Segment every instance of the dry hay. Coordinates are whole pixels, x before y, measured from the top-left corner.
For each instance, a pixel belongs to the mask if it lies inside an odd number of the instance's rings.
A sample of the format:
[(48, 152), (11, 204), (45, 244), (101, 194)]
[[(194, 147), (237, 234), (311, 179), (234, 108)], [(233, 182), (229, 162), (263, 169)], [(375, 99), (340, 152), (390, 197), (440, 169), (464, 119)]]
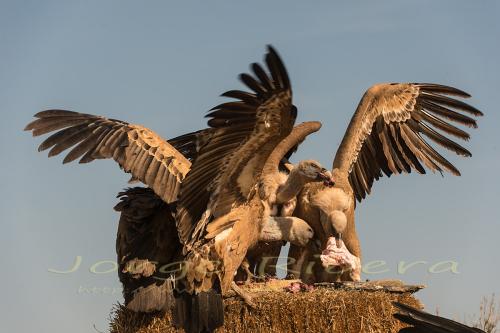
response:
[[(238, 298), (234, 297), (225, 299), (225, 326), (216, 332), (337, 332), (341, 333), (380, 332), (387, 333), (399, 331), (404, 325), (392, 317), (395, 310), (390, 302), (396, 301), (416, 307), (421, 308), (421, 303), (408, 292), (398, 293), (383, 291), (349, 290), (326, 288), (317, 288), (313, 291), (309, 291), (294, 293), (285, 292), (282, 287), (259, 284), (248, 289), (257, 304), (257, 309), (250, 308)], [(170, 325), (170, 314), (142, 314), (134, 313), (119, 304), (114, 310), (111, 326), (111, 333), (148, 333), (181, 332)]]

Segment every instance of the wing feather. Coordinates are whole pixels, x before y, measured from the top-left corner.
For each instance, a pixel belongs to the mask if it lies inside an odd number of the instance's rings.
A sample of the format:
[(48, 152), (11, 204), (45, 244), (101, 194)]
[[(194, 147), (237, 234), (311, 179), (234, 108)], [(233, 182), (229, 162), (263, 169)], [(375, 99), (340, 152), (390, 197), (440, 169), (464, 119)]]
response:
[(405, 149), (402, 147), (406, 145), (401, 141), (396, 128), (392, 123), (388, 124), (388, 125), (390, 132), (391, 140), (391, 144), (396, 147), (395, 148), (395, 149), (398, 153), (401, 163), (403, 167), (403, 172), (407, 173), (411, 173), (412, 166), (414, 167), (412, 162), (405, 152)]
[(347, 173), (351, 184), (356, 193), (356, 197), (359, 201), (369, 193), (374, 180), (378, 179), (382, 172), (388, 176), (392, 174), (409, 173), (413, 170), (425, 174), (424, 165), (431, 170), (440, 172), (444, 170), (456, 175), (460, 175), (458, 169), (435, 149), (429, 142), (434, 143), (461, 156), (471, 156), (470, 151), (451, 139), (447, 135), (466, 140), (470, 139), (468, 133), (452, 124), (452, 122), (474, 128), (478, 127), (473, 117), (482, 116), (482, 112), (467, 103), (452, 97), (467, 98), (469, 94), (456, 88), (430, 83), (396, 83), (392, 84), (379, 84), (372, 87), (365, 93), (351, 121), (334, 160), (333, 167)]
[(46, 139), (39, 145), (38, 150), (40, 152), (52, 147), (62, 140), (61, 139), (61, 138), (70, 136), (88, 127), (88, 124), (83, 124), (71, 127), (70, 127), (55, 133), (50, 136)]
[(454, 332), (467, 333), (484, 333), (486, 332), (478, 328), (474, 328), (446, 318), (430, 314), (402, 303), (397, 302), (393, 302), (393, 305), (397, 308), (398, 312), (393, 314), (395, 318), (407, 324), (411, 325), (410, 327), (403, 329), (399, 332), (413, 332), (417, 333), (421, 332), (430, 333), (450, 333)]
[(126, 306), (134, 311), (147, 312), (167, 309), (170, 304), (166, 287), (170, 273), (161, 268), (172, 264), (181, 259), (182, 246), (178, 239), (173, 216), (170, 207), (157, 195), (149, 188), (136, 187), (128, 189), (118, 195), (120, 202), (115, 206), (115, 210), (121, 212), (116, 241), (117, 262), (119, 266), (118, 274), (123, 287), (123, 293)]
[[(233, 90), (226, 92), (222, 96), (234, 98), (238, 100), (218, 105), (207, 113), (208, 125), (213, 128), (211, 137), (201, 149), (193, 163), (192, 170), (181, 185), (181, 189), (176, 218), (180, 239), (188, 247), (203, 237), (206, 226), (212, 218), (226, 213), (234, 206), (244, 202), (251, 186), (254, 184), (268, 156), (279, 140), (290, 133), (296, 116), (296, 110), (291, 103), (291, 89), (287, 73), (284, 66), (273, 47), (269, 47), (265, 59), (267, 70), (257, 64), (252, 64), (251, 68), (255, 76), (245, 73), (240, 75), (240, 80), (252, 91), (248, 92)], [(251, 174), (252, 180), (249, 184), (242, 184), (238, 177), (243, 173)]]
[[(48, 156), (55, 156), (72, 147), (62, 162), (67, 163), (80, 158), (80, 163), (87, 163), (96, 159), (113, 158), (126, 172), (130, 172), (132, 176), (147, 185), (167, 203), (174, 202), (177, 198), (178, 183), (182, 181), (190, 168), (191, 162), (186, 158), (173, 146), (152, 131), (142, 126), (129, 124), (120, 120), (63, 110), (49, 110), (40, 112), (35, 115), (36, 119), (26, 126), (25, 130), (31, 130), (34, 136), (56, 131), (40, 144), (39, 152), (50, 148)], [(188, 150), (192, 147), (196, 137), (191, 134), (186, 136), (182, 142), (184, 150)], [(157, 179), (160, 172), (165, 181)], [(160, 186), (167, 184), (166, 188)], [(186, 143), (190, 140), (191, 144)]]

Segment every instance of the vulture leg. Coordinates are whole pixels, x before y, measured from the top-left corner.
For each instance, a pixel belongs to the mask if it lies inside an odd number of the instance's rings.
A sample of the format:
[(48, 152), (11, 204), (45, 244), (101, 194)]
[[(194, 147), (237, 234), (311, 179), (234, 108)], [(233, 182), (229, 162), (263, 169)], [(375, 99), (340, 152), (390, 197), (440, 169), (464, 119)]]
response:
[(256, 304), (254, 303), (252, 298), (248, 293), (244, 291), (233, 281), (231, 284), (231, 288), (238, 296), (242, 298), (245, 303), (249, 306), (253, 308), (256, 308)]
[(311, 253), (317, 252), (310, 248), (312, 247), (314, 242), (310, 242), (306, 247), (301, 247), (291, 244), (289, 249), (288, 256), (289, 259), (287, 267), (287, 272), (286, 279), (295, 279), (300, 278), (304, 283), (308, 283), (307, 278), (306, 272), (302, 273), (303, 267), (307, 267), (307, 261)]
[(248, 254), (247, 256), (243, 261), (235, 277), (234, 281), (241, 283), (241, 282), (246, 285), (251, 283), (253, 279), (254, 280), (256, 280), (260, 277), (254, 275), (252, 266), (248, 259)]
[(250, 264), (249, 268), (251, 272), (254, 272), (254, 278), (256, 279), (265, 280), (266, 277), (274, 277), (277, 275), (276, 270), (278, 261), (282, 246), (284, 245), (284, 241), (277, 241), (273, 242), (260, 242), (246, 254)]
[(313, 236), (313, 229), (303, 220), (296, 217), (269, 217), (269, 218), (263, 227), (260, 234), (259, 241), (268, 242), (283, 241), (287, 241), (295, 245), (301, 246), (305, 246)]

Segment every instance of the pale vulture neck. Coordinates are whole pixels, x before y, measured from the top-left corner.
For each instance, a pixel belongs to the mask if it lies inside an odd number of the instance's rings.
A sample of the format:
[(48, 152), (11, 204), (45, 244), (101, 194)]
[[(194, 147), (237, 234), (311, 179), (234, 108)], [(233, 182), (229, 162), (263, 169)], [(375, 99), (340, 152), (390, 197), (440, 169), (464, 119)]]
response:
[(361, 136), (365, 135), (366, 131), (370, 129), (365, 128), (369, 122), (366, 119), (366, 114), (371, 106), (369, 96), (371, 93), (369, 89), (363, 96), (347, 128), (344, 136), (335, 156), (332, 169), (338, 169), (345, 173), (349, 172), (356, 149)]
[(349, 173), (337, 168), (336, 168), (332, 170), (332, 177), (335, 183), (335, 187), (341, 188), (345, 190), (346, 187), (350, 189), (349, 179), (348, 181)]
[(276, 199), (276, 204), (282, 204), (291, 200), (298, 195), (298, 194), (302, 189), (307, 182), (306, 178), (298, 171), (298, 167), (291, 170), (291, 171), (285, 183), (279, 187), (277, 192)]

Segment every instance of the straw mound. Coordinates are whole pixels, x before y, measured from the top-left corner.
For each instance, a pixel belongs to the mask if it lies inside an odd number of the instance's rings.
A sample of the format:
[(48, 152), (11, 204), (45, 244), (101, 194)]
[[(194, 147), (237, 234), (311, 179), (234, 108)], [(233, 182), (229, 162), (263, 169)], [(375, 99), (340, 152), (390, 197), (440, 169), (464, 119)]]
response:
[[(305, 291), (296, 293), (284, 292), (283, 285), (289, 285), (290, 281), (254, 284), (245, 288), (257, 304), (257, 309), (250, 308), (237, 297), (230, 297), (225, 300), (225, 326), (216, 332), (340, 332), (344, 333), (375, 332), (397, 332), (405, 326), (391, 316), (396, 311), (390, 302), (397, 301), (419, 308), (423, 305), (407, 291), (390, 291), (386, 288), (376, 291), (372, 288), (362, 288), (336, 289), (333, 285), (329, 287), (317, 287), (312, 291)], [(140, 333), (181, 332), (170, 325), (170, 314), (142, 314), (134, 313), (119, 304), (114, 310), (111, 326), (111, 333)]]

